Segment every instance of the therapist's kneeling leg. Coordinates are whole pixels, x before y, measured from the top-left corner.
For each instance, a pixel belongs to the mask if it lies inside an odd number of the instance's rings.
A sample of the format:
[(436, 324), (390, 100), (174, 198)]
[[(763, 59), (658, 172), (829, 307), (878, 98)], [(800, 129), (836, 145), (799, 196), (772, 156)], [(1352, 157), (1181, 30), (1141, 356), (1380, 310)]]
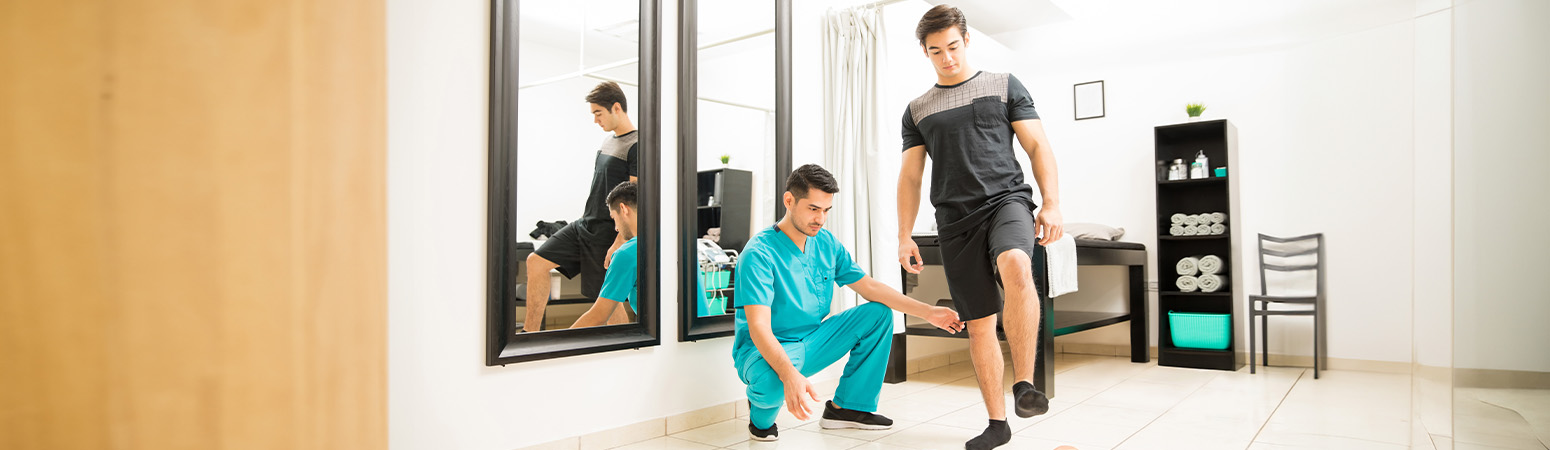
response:
[(804, 341), (807, 351), (805, 367), (799, 368), (805, 376), (815, 373), (832, 364), (844, 355), (849, 354), (834, 400), (839, 407), (858, 411), (876, 412), (888, 361), (893, 334), (893, 311), (883, 304), (867, 302), (828, 319)]

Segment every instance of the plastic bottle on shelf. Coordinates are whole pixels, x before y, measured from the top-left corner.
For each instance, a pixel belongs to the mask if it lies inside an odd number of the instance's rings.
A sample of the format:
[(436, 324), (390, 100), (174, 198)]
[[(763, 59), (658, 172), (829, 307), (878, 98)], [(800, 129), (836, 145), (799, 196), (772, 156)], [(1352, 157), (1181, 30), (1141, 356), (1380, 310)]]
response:
[(1190, 179), (1199, 179), (1209, 177), (1209, 163), (1208, 158), (1204, 155), (1203, 150), (1200, 150), (1190, 167)]

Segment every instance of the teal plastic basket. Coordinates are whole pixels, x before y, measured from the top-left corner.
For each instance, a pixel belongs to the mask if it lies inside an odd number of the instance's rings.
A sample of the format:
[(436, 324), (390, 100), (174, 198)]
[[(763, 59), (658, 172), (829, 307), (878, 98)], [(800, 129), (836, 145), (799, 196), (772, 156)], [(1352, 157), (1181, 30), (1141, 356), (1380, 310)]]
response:
[(1230, 315), (1213, 313), (1189, 313), (1169, 311), (1169, 325), (1171, 338), (1174, 346), (1180, 348), (1206, 349), (1213, 350), (1224, 350), (1228, 348), (1230, 341)]

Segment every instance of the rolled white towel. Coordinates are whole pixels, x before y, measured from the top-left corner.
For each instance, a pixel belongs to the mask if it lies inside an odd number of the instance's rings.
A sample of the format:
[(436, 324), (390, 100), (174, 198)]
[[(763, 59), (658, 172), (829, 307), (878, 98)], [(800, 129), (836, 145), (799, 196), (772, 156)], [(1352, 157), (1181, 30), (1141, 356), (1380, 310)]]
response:
[(1210, 222), (1214, 224), (1220, 224), (1225, 223), (1226, 217), (1225, 213), (1219, 212), (1210, 213)]
[(1200, 259), (1197, 255), (1180, 259), (1176, 264), (1176, 275), (1192, 276), (1199, 273), (1198, 266)]
[(1220, 274), (1223, 268), (1223, 262), (1221, 258), (1215, 255), (1207, 255), (1200, 258), (1197, 262), (1197, 266), (1200, 271), (1205, 274)]
[(1183, 224), (1187, 226), (1194, 226), (1199, 224), (1199, 216), (1191, 214), (1192, 215), (1185, 215), (1183, 220)]
[(1197, 215), (1199, 217), (1198, 221), (1200, 225), (1210, 225), (1211, 215), (1210, 213), (1201, 213)]
[(1226, 275), (1208, 274), (1203, 274), (1197, 278), (1196, 284), (1201, 291), (1209, 293), (1225, 289), (1228, 285), (1228, 278)]
[(1176, 280), (1176, 285), (1181, 292), (1195, 292), (1199, 287), (1199, 282), (1197, 278), (1192, 276), (1181, 276)]
[(1185, 220), (1186, 215), (1182, 213), (1174, 213), (1170, 218), (1171, 224), (1178, 225), (1183, 224)]
[(1173, 236), (1182, 236), (1184, 232), (1185, 227), (1181, 224), (1173, 224), (1169, 229), (1169, 234)]
[(1183, 231), (1180, 236), (1195, 236), (1198, 234), (1198, 230), (1196, 226), (1187, 225), (1183, 227)]
[(1210, 225), (1210, 235), (1221, 235), (1226, 233), (1227, 229), (1226, 225), (1221, 223), (1218, 223)]
[(1206, 236), (1211, 235), (1211, 226), (1203, 222), (1201, 224), (1196, 226), (1196, 235), (1202, 236)]

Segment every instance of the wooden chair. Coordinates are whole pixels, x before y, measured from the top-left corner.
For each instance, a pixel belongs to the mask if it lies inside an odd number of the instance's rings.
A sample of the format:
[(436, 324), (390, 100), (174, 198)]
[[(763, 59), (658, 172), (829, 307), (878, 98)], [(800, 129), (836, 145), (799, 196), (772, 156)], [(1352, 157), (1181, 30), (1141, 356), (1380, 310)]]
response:
[[(1315, 380), (1319, 377), (1323, 323), (1320, 310), (1325, 298), (1324, 244), (1322, 233), (1289, 238), (1282, 238), (1259, 234), (1258, 238), (1261, 291), (1261, 295), (1250, 295), (1249, 346), (1251, 373), (1255, 373), (1256, 360), (1255, 356), (1255, 318), (1259, 320), (1260, 343), (1264, 364), (1268, 368), (1268, 316), (1311, 316), (1314, 322), (1313, 333), (1314, 348), (1313, 355)], [(1291, 273), (1305, 273), (1311, 271), (1315, 282), (1313, 295), (1269, 295), (1267, 276), (1268, 272)], [(1269, 309), (1271, 305), (1298, 305), (1293, 309)], [(1310, 254), (1315, 260), (1310, 263), (1305, 261)]]

